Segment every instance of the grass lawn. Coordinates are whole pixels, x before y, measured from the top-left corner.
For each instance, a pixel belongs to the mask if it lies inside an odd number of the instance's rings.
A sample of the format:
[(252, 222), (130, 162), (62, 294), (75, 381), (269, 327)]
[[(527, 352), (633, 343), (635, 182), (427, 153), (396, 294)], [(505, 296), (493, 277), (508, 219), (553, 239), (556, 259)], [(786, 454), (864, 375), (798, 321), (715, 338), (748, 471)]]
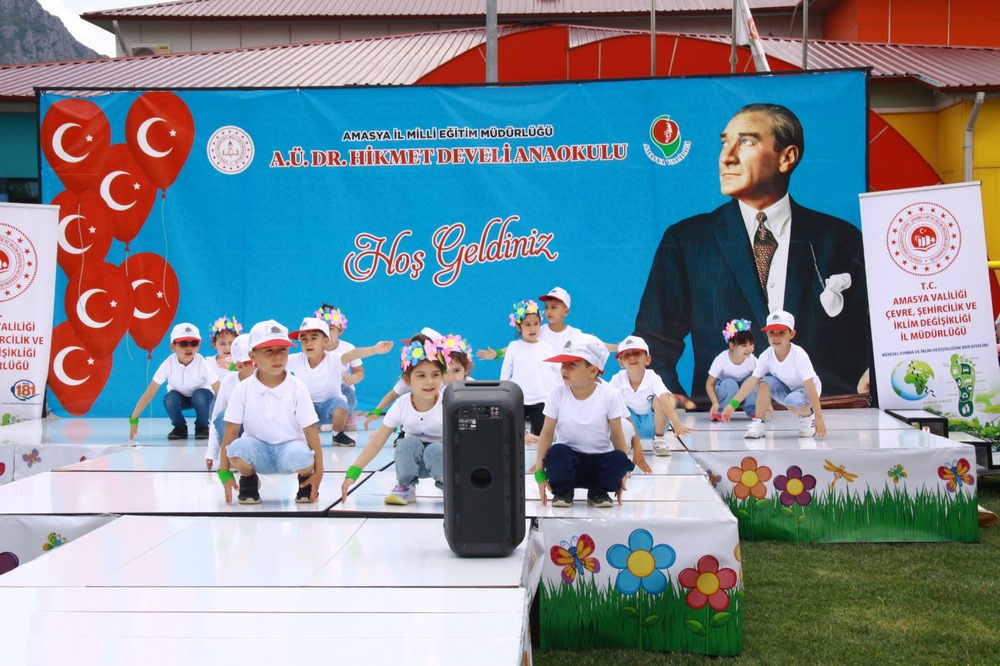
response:
[[(617, 664), (793, 664), (858, 664), (862, 663), (929, 664), (1000, 664), (1000, 526), (980, 530), (980, 543), (844, 544), (796, 544), (760, 541), (742, 543), (745, 595), (743, 656), (734, 659), (678, 653), (657, 653), (623, 650), (561, 651), (535, 652), (534, 661), (538, 666), (579, 666)], [(980, 504), (1000, 514), (1000, 477), (978, 478)]]

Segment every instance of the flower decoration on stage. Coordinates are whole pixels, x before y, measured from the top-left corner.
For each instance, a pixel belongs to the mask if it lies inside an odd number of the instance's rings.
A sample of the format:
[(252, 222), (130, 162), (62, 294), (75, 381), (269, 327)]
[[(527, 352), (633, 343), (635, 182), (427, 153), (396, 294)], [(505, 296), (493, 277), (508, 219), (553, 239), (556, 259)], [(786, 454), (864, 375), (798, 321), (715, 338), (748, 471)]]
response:
[(579, 574), (581, 578), (585, 571), (594, 574), (600, 572), (600, 562), (592, 556), (596, 548), (593, 538), (587, 534), (582, 534), (574, 537), (569, 541), (562, 541), (550, 549), (550, 558), (554, 565), (562, 566), (561, 577), (563, 584), (573, 584)]
[(793, 465), (788, 468), (785, 475), (779, 475), (774, 478), (773, 484), (775, 489), (781, 492), (779, 500), (784, 506), (789, 507), (796, 503), (803, 507), (811, 503), (811, 492), (816, 487), (816, 478), (812, 475), (804, 474), (799, 466)]
[(230, 319), (224, 316), (215, 321), (211, 326), (210, 330), (212, 339), (215, 339), (220, 332), (227, 330), (239, 335), (243, 331), (243, 326), (236, 320), (235, 316)]
[(441, 347), (443, 340), (439, 338), (438, 339), (428, 340), (422, 343), (418, 341), (407, 345), (402, 348), (401, 355), (401, 367), (404, 372), (411, 366), (416, 366), (421, 362), (426, 360), (439, 364), (444, 370), (448, 365)]
[(723, 330), (724, 337), (727, 343), (734, 337), (737, 332), (752, 330), (750, 321), (746, 319), (734, 319), (728, 322), (727, 322)]
[(772, 472), (768, 466), (759, 466), (754, 457), (748, 456), (741, 461), (740, 467), (732, 467), (728, 470), (727, 478), (735, 484), (734, 494), (738, 499), (743, 500), (752, 495), (755, 499), (762, 499), (766, 493), (765, 482), (771, 479)]
[(528, 314), (535, 314), (542, 318), (542, 312), (537, 303), (533, 300), (519, 301), (513, 305), (513, 311), (509, 316), (509, 322), (510, 326), (515, 327), (519, 325)]
[(908, 476), (905, 470), (901, 464), (897, 464), (888, 470), (887, 475), (893, 480), (894, 484), (898, 484), (902, 479)]
[(960, 458), (938, 468), (938, 475), (945, 483), (947, 491), (953, 493), (960, 489), (965, 485), (971, 486), (976, 482), (970, 472), (971, 468), (968, 460), (964, 458)]
[(459, 335), (453, 334), (450, 334), (440, 339), (440, 348), (447, 364), (451, 362), (451, 354), (458, 353), (469, 355), (472, 348), (470, 344)]
[(68, 539), (65, 538), (60, 534), (53, 532), (48, 535), (46, 543), (42, 546), (43, 551), (49, 551), (54, 549), (67, 543)]
[(346, 330), (348, 322), (347, 317), (343, 314), (339, 308), (325, 306), (314, 312), (315, 317), (325, 321), (330, 326), (336, 326), (342, 331)]
[(707, 554), (699, 560), (696, 568), (685, 568), (678, 577), (679, 584), (689, 590), (686, 596), (686, 603), (693, 609), (702, 609), (707, 603), (714, 611), (723, 611), (727, 609), (730, 602), (730, 598), (727, 592), (735, 586), (738, 580), (738, 574), (731, 568), (720, 568), (718, 558)]
[(609, 548), (606, 555), (606, 560), (609, 565), (620, 570), (616, 579), (615, 586), (623, 595), (633, 595), (641, 589), (651, 595), (661, 594), (667, 587), (667, 577), (660, 569), (668, 569), (676, 560), (676, 552), (672, 547), (666, 544), (655, 545), (651, 533), (644, 529), (636, 529), (629, 535), (628, 545), (616, 544)]

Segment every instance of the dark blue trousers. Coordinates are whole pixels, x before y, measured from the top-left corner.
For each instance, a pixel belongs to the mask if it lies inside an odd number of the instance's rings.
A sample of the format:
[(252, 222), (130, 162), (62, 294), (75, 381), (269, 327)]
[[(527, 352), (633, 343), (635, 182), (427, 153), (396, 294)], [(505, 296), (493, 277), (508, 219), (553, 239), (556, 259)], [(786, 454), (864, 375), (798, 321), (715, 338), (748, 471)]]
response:
[(634, 465), (625, 452), (614, 450), (606, 453), (588, 454), (579, 452), (565, 444), (553, 444), (546, 453), (544, 465), (553, 494), (571, 493), (576, 488), (586, 488), (589, 496), (601, 493), (613, 494), (618, 490), (622, 479), (626, 473), (634, 470)]

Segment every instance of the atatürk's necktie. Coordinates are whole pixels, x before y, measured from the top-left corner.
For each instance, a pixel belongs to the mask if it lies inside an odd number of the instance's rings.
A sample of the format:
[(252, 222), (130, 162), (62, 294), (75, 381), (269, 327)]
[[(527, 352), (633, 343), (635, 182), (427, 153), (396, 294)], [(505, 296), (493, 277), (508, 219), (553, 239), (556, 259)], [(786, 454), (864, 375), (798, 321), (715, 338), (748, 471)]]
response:
[(767, 281), (772, 259), (778, 246), (776, 239), (771, 232), (765, 225), (767, 218), (765, 212), (758, 212), (756, 218), (758, 225), (754, 236), (753, 251), (760, 283), (763, 290), (767, 294)]

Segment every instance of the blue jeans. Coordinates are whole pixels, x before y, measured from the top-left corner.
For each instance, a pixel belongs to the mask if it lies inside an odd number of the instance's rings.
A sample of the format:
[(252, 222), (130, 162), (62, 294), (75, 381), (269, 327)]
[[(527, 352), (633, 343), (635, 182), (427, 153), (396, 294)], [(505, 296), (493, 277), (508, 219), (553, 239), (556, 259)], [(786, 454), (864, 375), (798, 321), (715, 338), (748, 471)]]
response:
[(341, 389), (346, 401), (346, 407), (349, 412), (349, 417), (354, 411), (357, 406), (357, 395), (356, 388), (352, 385), (342, 384)]
[(770, 388), (773, 400), (784, 406), (800, 408), (810, 404), (803, 387), (792, 390), (788, 386), (772, 375), (768, 374), (761, 378), (761, 381), (767, 383)]
[(398, 484), (408, 486), (416, 484), (419, 478), (434, 478), (436, 487), (443, 488), (443, 446), (442, 442), (425, 443), (417, 437), (405, 436), (397, 440), (394, 456), (397, 479)]
[(655, 431), (654, 412), (651, 410), (643, 414), (637, 414), (631, 407), (627, 408), (632, 421), (635, 426), (637, 434), (641, 438), (651, 439), (655, 437)]
[(174, 427), (186, 427), (187, 423), (183, 414), (184, 410), (195, 409), (195, 427), (208, 427), (215, 397), (213, 390), (201, 388), (194, 391), (191, 396), (186, 396), (176, 391), (171, 390), (166, 393), (163, 404), (171, 423)]
[[(749, 376), (739, 381), (732, 378), (722, 378), (717, 380), (715, 387), (720, 412), (735, 396), (739, 389), (749, 378)], [(743, 406), (744, 410), (748, 416), (754, 416), (756, 409), (756, 391), (758, 387), (757, 387), (744, 399)]]
[(332, 423), (332, 416), (337, 408), (348, 410), (348, 404), (345, 398), (332, 398), (321, 403), (314, 402), (313, 405), (318, 416), (320, 425)]
[(232, 442), (227, 448), (227, 457), (240, 459), (254, 467), (254, 473), (265, 474), (287, 474), (313, 468), (315, 463), (315, 454), (305, 441), (297, 440), (274, 444), (267, 443), (249, 436), (243, 435)]
[(618, 490), (622, 479), (626, 473), (634, 470), (635, 466), (624, 452), (616, 450), (604, 453), (594, 454), (581, 453), (565, 444), (554, 444), (547, 452), (543, 463), (553, 495), (572, 493), (575, 488), (586, 488), (589, 496), (601, 493), (613, 494)]

